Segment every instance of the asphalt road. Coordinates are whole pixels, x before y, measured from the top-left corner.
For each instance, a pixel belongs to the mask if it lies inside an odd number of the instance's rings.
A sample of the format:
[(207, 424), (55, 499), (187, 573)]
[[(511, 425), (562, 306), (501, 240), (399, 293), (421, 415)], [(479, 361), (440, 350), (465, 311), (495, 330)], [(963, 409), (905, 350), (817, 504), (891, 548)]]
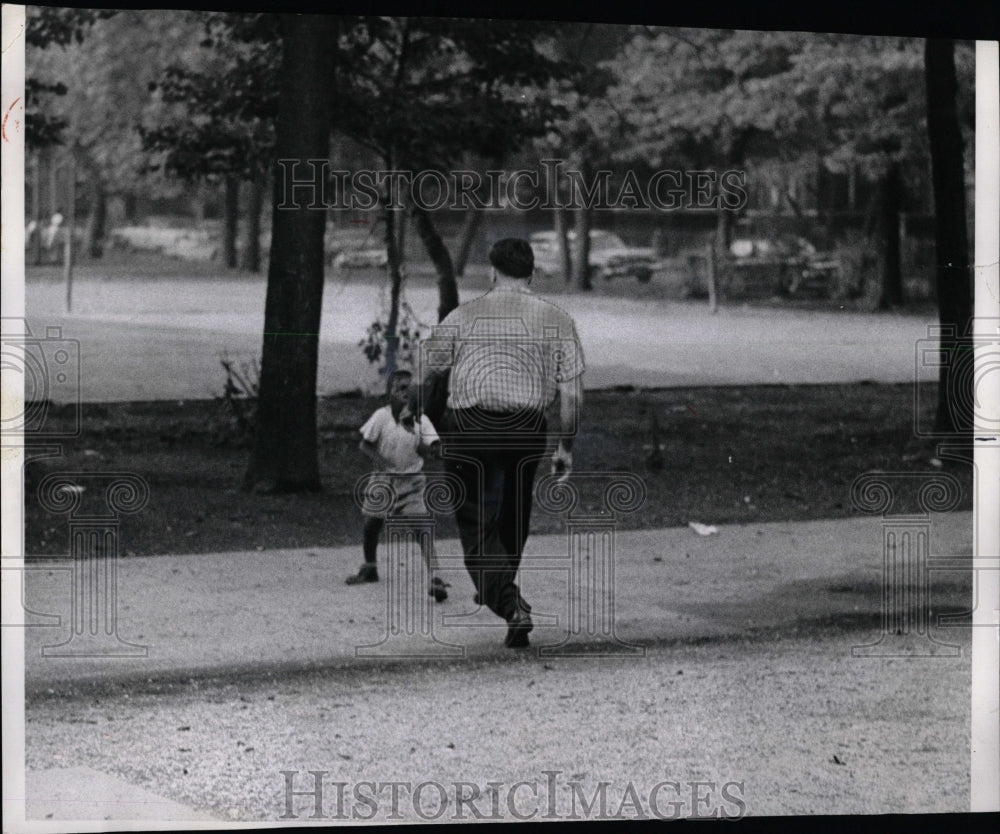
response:
[[(896, 382), (936, 378), (936, 369), (923, 367), (931, 318), (926, 316), (858, 314), (725, 305), (714, 316), (703, 303), (572, 295), (552, 297), (576, 319), (588, 366), (585, 385), (590, 388), (789, 383)], [(72, 314), (64, 312), (64, 289), (58, 282), (33, 280), (26, 285), (27, 320), (34, 335), (43, 337), (48, 327), (58, 327), (62, 338), (78, 341), (81, 359), (78, 385), (74, 375), (64, 384), (50, 383), (49, 397), (59, 403), (79, 397), (86, 401), (207, 398), (222, 391), (224, 376), (218, 360), (224, 354), (240, 362), (259, 357), (262, 336), (265, 284), (261, 278), (244, 276), (237, 280), (77, 281)], [(377, 387), (377, 376), (357, 345), (383, 306), (376, 285), (348, 281), (328, 284), (322, 314), (318, 389), (320, 394)], [(428, 285), (409, 287), (406, 297), (421, 322), (435, 322), (436, 291)]]

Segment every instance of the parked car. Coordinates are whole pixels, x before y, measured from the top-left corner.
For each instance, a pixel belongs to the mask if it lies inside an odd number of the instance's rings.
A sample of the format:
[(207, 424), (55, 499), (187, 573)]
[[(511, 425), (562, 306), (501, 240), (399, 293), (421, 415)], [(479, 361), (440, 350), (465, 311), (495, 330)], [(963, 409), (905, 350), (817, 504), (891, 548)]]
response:
[(734, 293), (822, 297), (834, 297), (840, 292), (842, 271), (840, 262), (828, 253), (818, 252), (815, 246), (805, 239), (799, 237), (775, 240), (760, 238), (742, 238), (732, 241), (729, 251), (731, 267), (727, 290)]
[[(629, 247), (617, 234), (604, 230), (590, 230), (590, 263), (592, 277), (608, 280), (619, 277), (634, 277), (643, 284), (649, 281), (657, 264), (657, 259), (653, 247)], [(532, 234), (529, 239), (535, 256), (535, 268), (546, 277), (559, 275), (562, 269), (556, 231), (545, 231)], [(576, 238), (575, 231), (569, 231), (566, 236), (571, 249)]]

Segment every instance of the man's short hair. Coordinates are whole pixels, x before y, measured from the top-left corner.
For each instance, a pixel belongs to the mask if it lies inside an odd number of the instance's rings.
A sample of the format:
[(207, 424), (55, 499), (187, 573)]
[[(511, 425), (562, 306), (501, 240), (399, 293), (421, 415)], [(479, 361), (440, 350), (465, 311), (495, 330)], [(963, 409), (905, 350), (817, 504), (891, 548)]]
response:
[(519, 238), (505, 238), (494, 244), (489, 253), (489, 261), (496, 270), (506, 276), (521, 279), (530, 278), (534, 270), (534, 257), (532, 248), (528, 242)]
[(398, 378), (405, 377), (411, 379), (413, 378), (413, 372), (408, 369), (403, 368), (394, 370), (387, 378), (386, 383), (386, 396), (391, 393), (393, 383)]

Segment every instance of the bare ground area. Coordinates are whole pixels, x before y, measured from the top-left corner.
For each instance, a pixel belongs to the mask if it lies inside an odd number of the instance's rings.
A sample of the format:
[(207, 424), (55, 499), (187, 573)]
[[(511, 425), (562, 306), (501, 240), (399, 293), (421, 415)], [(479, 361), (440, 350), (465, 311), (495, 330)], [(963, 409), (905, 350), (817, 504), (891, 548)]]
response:
[[(966, 461), (934, 459), (934, 447), (914, 436), (914, 408), (926, 425), (933, 413), (934, 386), (858, 384), (854, 385), (762, 386), (588, 392), (574, 463), (576, 472), (636, 472), (646, 485), (646, 501), (638, 511), (621, 517), (621, 529), (670, 527), (694, 521), (711, 524), (840, 518), (858, 514), (851, 501), (851, 483), (870, 470), (920, 472), (951, 471), (964, 487), (960, 509), (971, 508), (971, 467)], [(36, 488), (47, 471), (134, 472), (149, 481), (150, 501), (140, 513), (122, 516), (121, 541), (125, 556), (359, 544), (362, 520), (354, 496), (355, 485), (368, 466), (357, 447), (359, 427), (382, 400), (341, 395), (321, 400), (319, 414), (321, 493), (297, 495), (254, 495), (239, 489), (249, 453), (245, 438), (233, 427), (232, 410), (219, 401), (83, 404), (82, 420), (72, 406), (51, 406), (51, 426), (80, 421), (80, 435), (63, 444), (64, 456), (38, 459), (26, 465), (26, 553), (30, 556), (66, 556), (68, 520), (41, 509)], [(601, 511), (601, 484), (578, 479), (585, 499), (580, 512)], [(538, 511), (532, 521), (533, 533), (560, 532), (564, 521)], [(916, 482), (912, 494), (899, 490), (897, 513), (916, 501)], [(440, 537), (456, 537), (452, 519), (441, 518)], [(663, 465), (652, 459), (658, 446)], [(44, 441), (30, 447), (41, 453)]]

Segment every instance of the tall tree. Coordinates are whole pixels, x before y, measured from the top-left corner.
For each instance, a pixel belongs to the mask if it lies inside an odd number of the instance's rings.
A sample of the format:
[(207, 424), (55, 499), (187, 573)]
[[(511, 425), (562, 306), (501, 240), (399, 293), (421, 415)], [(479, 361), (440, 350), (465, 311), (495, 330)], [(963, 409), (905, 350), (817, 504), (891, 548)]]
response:
[(106, 230), (107, 204), (111, 196), (126, 197), (131, 191), (169, 195), (176, 193), (178, 186), (144, 170), (145, 157), (137, 127), (152, 105), (148, 87), (169, 60), (188, 53), (198, 25), (190, 13), (170, 11), (116, 12), (32, 7), (27, 17), (30, 45), (43, 47), (29, 50), (25, 60), (29, 90), (48, 92), (31, 100), (28, 115), (28, 142), (33, 147), (62, 142), (86, 184), (86, 200), (90, 208), (88, 235), (91, 254), (99, 256)]
[(973, 315), (973, 285), (969, 264), (963, 141), (958, 114), (958, 91), (953, 40), (927, 38), (924, 51), (927, 106), (927, 125), (932, 167), (935, 212), (936, 282), (940, 323), (942, 327), (941, 344), (942, 360), (939, 378), (935, 430), (943, 434), (967, 433), (973, 428), (974, 397), (972, 365), (974, 361), (971, 327)]
[[(555, 179), (556, 206), (552, 211), (554, 232), (564, 280), (585, 291), (592, 288), (589, 259), (592, 216), (591, 206), (578, 202), (569, 208), (563, 208), (563, 200), (571, 196), (575, 202), (579, 196), (579, 187), (590, 189), (592, 172), (599, 169), (605, 172), (611, 167), (618, 139), (608, 127), (619, 115), (609, 89), (616, 77), (604, 65), (610, 55), (616, 55), (629, 38), (633, 27), (621, 26), (597, 26), (593, 24), (568, 22), (559, 25), (558, 53), (569, 71), (551, 80), (545, 93), (561, 104), (562, 113), (551, 121), (545, 134), (536, 140), (536, 149), (545, 156), (566, 161), (573, 172), (568, 177), (583, 177), (575, 182), (567, 182), (566, 172), (553, 165), (552, 175)], [(568, 219), (574, 219), (575, 236), (570, 246)]]
[(259, 173), (251, 177), (248, 186), (245, 244), (243, 252), (242, 268), (250, 272), (256, 273), (260, 271), (261, 265), (261, 248), (260, 244), (261, 226), (261, 216), (263, 208), (264, 187), (263, 183), (264, 175)]
[(904, 295), (901, 265), (901, 245), (899, 229), (903, 200), (903, 187), (898, 163), (890, 162), (881, 178), (880, 189), (880, 218), (878, 226), (883, 242), (883, 258), (880, 293), (876, 306), (878, 310), (887, 310), (901, 306), (904, 301)]
[[(273, 197), (272, 236), (267, 288), (262, 359), (255, 440), (243, 486), (271, 492), (315, 490), (320, 488), (317, 454), (316, 393), (319, 336), (324, 272), (324, 238), (326, 210), (318, 210), (307, 199), (293, 199), (293, 206), (282, 206), (286, 198), (282, 172), (276, 171)], [(277, 159), (301, 162), (330, 158), (330, 122), (340, 20), (330, 15), (283, 15), (280, 20), (281, 52), (278, 111), (275, 129)]]
[(224, 177), (223, 184), (224, 197), (223, 202), (223, 261), (226, 267), (231, 269), (238, 266), (237, 243), (239, 208), (239, 190), (240, 180), (235, 176), (231, 174)]

